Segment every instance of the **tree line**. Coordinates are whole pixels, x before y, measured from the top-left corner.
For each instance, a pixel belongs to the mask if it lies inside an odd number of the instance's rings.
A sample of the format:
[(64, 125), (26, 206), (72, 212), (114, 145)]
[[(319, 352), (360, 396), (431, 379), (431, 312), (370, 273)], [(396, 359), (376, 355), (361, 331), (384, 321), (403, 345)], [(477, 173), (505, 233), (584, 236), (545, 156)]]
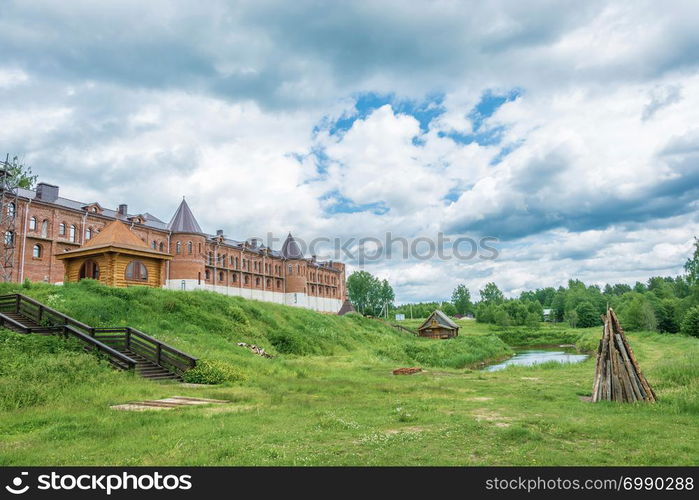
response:
[(450, 301), (404, 304), (398, 307), (393, 306), (394, 294), (387, 280), (378, 280), (365, 271), (354, 273), (348, 278), (348, 290), (350, 299), (357, 310), (366, 314), (376, 315), (381, 311), (416, 318), (424, 318), (437, 308), (451, 316), (474, 314), (476, 321), (501, 326), (538, 326), (544, 319), (544, 310), (548, 311), (547, 320), (566, 323), (573, 327), (592, 327), (601, 325), (601, 316), (609, 305), (615, 309), (626, 330), (643, 330), (676, 333), (680, 332), (699, 337), (699, 240), (695, 239), (693, 253), (684, 266), (686, 274), (674, 277), (652, 277), (645, 282), (636, 282), (633, 286), (626, 284), (587, 285), (578, 279), (570, 279), (566, 286), (540, 288), (535, 290), (522, 292), (519, 297), (507, 299), (495, 283), (488, 283), (479, 291), (480, 301), (472, 302), (469, 290), (465, 284), (460, 284), (454, 289)]

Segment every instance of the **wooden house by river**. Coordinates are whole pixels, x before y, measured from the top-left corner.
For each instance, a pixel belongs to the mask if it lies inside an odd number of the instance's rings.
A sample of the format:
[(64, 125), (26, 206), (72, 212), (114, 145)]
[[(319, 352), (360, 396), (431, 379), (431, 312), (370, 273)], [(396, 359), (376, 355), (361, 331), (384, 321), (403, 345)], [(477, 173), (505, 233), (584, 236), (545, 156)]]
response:
[(440, 339), (446, 339), (458, 336), (459, 326), (444, 313), (440, 310), (435, 310), (420, 327), (418, 327), (419, 336)]

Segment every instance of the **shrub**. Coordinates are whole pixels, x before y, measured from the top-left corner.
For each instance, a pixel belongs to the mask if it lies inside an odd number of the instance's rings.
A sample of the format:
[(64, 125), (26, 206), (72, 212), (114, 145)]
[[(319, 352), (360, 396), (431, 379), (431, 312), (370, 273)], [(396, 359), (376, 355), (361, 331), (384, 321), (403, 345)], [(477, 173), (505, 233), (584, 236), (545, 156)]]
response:
[(699, 337), (699, 306), (695, 306), (689, 310), (686, 314), (682, 324), (681, 332), (687, 335), (695, 337)]
[(245, 375), (230, 364), (224, 362), (212, 360), (198, 360), (196, 367), (184, 373), (183, 380), (189, 383), (208, 384), (212, 385), (245, 380)]

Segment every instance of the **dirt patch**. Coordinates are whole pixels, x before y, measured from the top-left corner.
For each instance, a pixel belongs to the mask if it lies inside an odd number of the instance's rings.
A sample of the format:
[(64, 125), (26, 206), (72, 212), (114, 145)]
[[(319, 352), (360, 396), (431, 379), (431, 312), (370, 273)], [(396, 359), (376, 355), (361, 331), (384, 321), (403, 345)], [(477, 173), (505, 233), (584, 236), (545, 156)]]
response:
[(413, 367), (409, 368), (399, 368), (392, 371), (393, 375), (411, 375), (422, 372), (422, 368), (418, 367)]
[(473, 414), (477, 422), (490, 422), (497, 427), (509, 427), (511, 424), (508, 422), (512, 420), (512, 418), (503, 416), (496, 412), (492, 410), (483, 408), (475, 410)]
[(520, 377), (520, 380), (537, 381), (538, 381), (541, 379), (537, 377)]
[(476, 401), (480, 402), (493, 400), (493, 398), (491, 397), (473, 397), (471, 398), (466, 398), (466, 400), (471, 401)]

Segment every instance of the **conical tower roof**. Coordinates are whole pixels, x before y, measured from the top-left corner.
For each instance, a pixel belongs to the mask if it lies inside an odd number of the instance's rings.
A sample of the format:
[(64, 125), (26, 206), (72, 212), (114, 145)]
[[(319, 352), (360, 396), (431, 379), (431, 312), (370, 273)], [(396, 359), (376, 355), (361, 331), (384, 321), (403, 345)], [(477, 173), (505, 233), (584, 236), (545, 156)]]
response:
[(204, 234), (200, 227), (184, 198), (183, 199), (168, 226), (169, 230), (176, 233), (193, 233)]
[(298, 244), (291, 234), (290, 232), (282, 246), (281, 250), (281, 254), (283, 258), (290, 259), (303, 259), (303, 254)]

